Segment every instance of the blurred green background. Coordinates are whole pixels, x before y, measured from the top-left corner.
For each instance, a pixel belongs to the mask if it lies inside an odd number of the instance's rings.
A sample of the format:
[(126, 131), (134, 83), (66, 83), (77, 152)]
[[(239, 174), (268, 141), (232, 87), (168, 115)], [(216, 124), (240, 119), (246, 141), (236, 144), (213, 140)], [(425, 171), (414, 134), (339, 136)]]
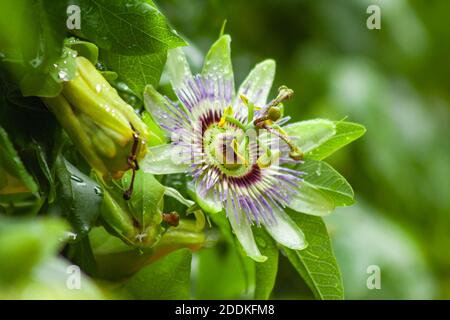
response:
[[(284, 84), (295, 90), (295, 98), (286, 105), (294, 120), (322, 117), (338, 120), (345, 118), (364, 124), (369, 130), (362, 139), (330, 158), (330, 162), (347, 178), (356, 191), (358, 204), (352, 207), (340, 209), (327, 220), (335, 251), (343, 273), (347, 299), (450, 299), (450, 150), (449, 146), (450, 60), (450, 27), (448, 23), (450, 5), (449, 1), (355, 0), (336, 1), (268, 0), (227, 1), (185, 0), (167, 0), (157, 2), (175, 28), (181, 32), (196, 49), (190, 49), (194, 64), (201, 65), (203, 54), (218, 35), (223, 21), (227, 19), (226, 32), (232, 36), (232, 55), (237, 82), (242, 81), (253, 65), (265, 58), (273, 58), (278, 62), (274, 88)], [(311, 294), (283, 257), (274, 298), (309, 298)], [(381, 30), (368, 30), (366, 8), (371, 4), (379, 5), (381, 12)], [(370, 265), (379, 265), (381, 272), (381, 290), (369, 290), (366, 285)]]

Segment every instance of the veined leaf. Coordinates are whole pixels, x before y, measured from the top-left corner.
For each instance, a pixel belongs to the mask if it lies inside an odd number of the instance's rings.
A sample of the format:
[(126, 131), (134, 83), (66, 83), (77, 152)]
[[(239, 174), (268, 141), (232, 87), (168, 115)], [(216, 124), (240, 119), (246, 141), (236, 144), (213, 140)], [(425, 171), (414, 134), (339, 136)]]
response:
[(332, 137), (336, 132), (335, 128), (335, 124), (331, 121), (323, 119), (315, 119), (293, 123), (286, 126), (283, 129), (288, 135), (293, 137), (297, 145), (301, 150), (305, 154), (316, 148)]
[(335, 206), (347, 206), (354, 203), (354, 193), (352, 188), (345, 178), (338, 173), (335, 169), (325, 162), (312, 160), (306, 160), (303, 164), (297, 166), (297, 169), (306, 173), (303, 177), (304, 181), (325, 192), (330, 197), (333, 199)]
[(273, 239), (264, 229), (255, 227), (253, 231), (257, 245), (262, 255), (266, 256), (267, 260), (262, 263), (255, 263), (255, 299), (261, 299), (268, 300), (274, 287), (278, 269), (278, 262), (279, 250), (277, 244)]
[(136, 299), (190, 299), (190, 276), (192, 253), (187, 249), (182, 249), (176, 251), (148, 266), (142, 269), (125, 282), (124, 288)]
[(324, 143), (305, 154), (305, 158), (313, 159), (317, 160), (321, 160), (326, 158), (338, 150), (362, 136), (366, 131), (365, 127), (359, 124), (348, 122), (344, 122), (340, 121), (335, 123), (336, 130), (334, 135), (328, 139)]
[(144, 55), (136, 55), (130, 56), (114, 53), (110, 51), (102, 50), (100, 54), (101, 57), (105, 62), (108, 68), (119, 74), (121, 78), (126, 82), (129, 87), (141, 100), (145, 85), (150, 84), (154, 86), (158, 85), (167, 56), (167, 51), (165, 50)]
[(304, 154), (306, 159), (322, 160), (341, 148), (362, 136), (366, 130), (364, 126), (355, 123), (340, 121), (333, 121), (322, 119), (314, 119), (290, 124), (283, 128), (287, 133), (288, 135), (293, 137), (297, 145)]
[(116, 53), (124, 55), (142, 55), (164, 51), (178, 46), (182, 46), (186, 44), (174, 30), (169, 26), (165, 17), (150, 0), (78, 0), (73, 2), (81, 7), (81, 28), (82, 36), (95, 43), (101, 48)]
[(344, 298), (343, 285), (340, 270), (333, 252), (329, 236), (325, 225), (322, 218), (293, 212), (287, 209), (287, 211), (290, 216), (304, 232), (309, 245), (306, 249), (297, 251), (286, 248), (283, 249), (291, 263), (310, 288), (317, 299), (325, 299), (327, 300)]

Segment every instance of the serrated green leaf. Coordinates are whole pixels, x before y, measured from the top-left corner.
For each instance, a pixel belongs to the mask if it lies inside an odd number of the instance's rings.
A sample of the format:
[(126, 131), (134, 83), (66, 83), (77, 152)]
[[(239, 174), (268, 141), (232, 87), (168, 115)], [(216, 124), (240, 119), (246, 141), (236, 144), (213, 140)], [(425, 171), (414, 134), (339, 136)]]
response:
[(306, 159), (304, 163), (297, 166), (297, 169), (306, 173), (303, 177), (304, 181), (317, 188), (323, 191), (334, 200), (334, 206), (347, 206), (354, 203), (354, 193), (352, 188), (345, 178), (341, 175), (333, 168), (325, 162)]
[(166, 19), (153, 3), (152, 1), (134, 0), (78, 0), (73, 2), (81, 7), (81, 32), (84, 37), (95, 43), (101, 48), (122, 55), (143, 55), (160, 52), (172, 48), (185, 45), (185, 41), (169, 26)]
[(142, 269), (125, 282), (124, 289), (130, 293), (134, 298), (143, 300), (148, 299), (190, 299), (190, 277), (192, 253), (187, 249), (181, 249), (176, 251), (148, 266)]
[(262, 255), (266, 256), (267, 260), (262, 263), (255, 263), (255, 293), (254, 298), (259, 299), (268, 300), (275, 284), (278, 268), (278, 262), (279, 250), (277, 244), (265, 230), (261, 228), (253, 228), (253, 232), (255, 237), (255, 240)]
[(328, 139), (318, 147), (305, 154), (305, 158), (317, 160), (321, 160), (326, 158), (338, 150), (350, 143), (361, 137), (366, 131), (365, 127), (359, 124), (348, 122), (343, 122), (335, 122), (335, 126), (336, 130), (334, 135)]
[(283, 249), (291, 263), (312, 291), (317, 299), (323, 299), (327, 300), (336, 299), (344, 299), (344, 294), (341, 273), (332, 249), (331, 242), (325, 225), (322, 218), (293, 212), (287, 209), (287, 211), (290, 216), (304, 232), (309, 245), (306, 249), (299, 251), (292, 250), (287, 248)]
[(154, 86), (158, 85), (166, 59), (167, 55), (166, 50), (155, 53), (144, 55), (127, 56), (103, 50), (101, 52), (101, 56), (108, 68), (118, 73), (122, 79), (126, 82), (129, 87), (141, 100), (143, 92), (146, 85), (150, 84)]

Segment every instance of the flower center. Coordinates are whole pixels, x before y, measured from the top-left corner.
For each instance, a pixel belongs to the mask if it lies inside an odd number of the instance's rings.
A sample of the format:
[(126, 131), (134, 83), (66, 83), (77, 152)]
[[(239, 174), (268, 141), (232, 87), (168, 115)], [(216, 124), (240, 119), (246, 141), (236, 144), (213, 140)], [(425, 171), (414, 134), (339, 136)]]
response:
[(209, 162), (214, 165), (227, 175), (234, 176), (240, 176), (247, 173), (251, 168), (251, 167), (244, 155), (248, 154), (244, 140), (244, 134), (238, 129), (228, 126), (221, 127), (215, 124), (209, 127), (205, 132), (203, 138), (203, 145), (206, 156)]

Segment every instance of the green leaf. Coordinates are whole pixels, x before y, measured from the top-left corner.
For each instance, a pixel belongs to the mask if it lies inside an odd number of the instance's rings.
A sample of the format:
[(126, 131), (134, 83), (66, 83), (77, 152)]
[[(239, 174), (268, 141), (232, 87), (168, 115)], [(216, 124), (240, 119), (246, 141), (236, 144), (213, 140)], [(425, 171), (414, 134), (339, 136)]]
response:
[(61, 156), (58, 156), (55, 164), (56, 176), (59, 183), (59, 197), (55, 204), (51, 206), (51, 210), (65, 216), (71, 224), (77, 234), (77, 240), (81, 239), (86, 236), (95, 223), (100, 213), (100, 209), (102, 201), (102, 191), (98, 184), (92, 179), (80, 171)]
[(73, 2), (80, 6), (81, 10), (81, 28), (82, 36), (93, 42), (103, 49), (122, 55), (145, 55), (151, 53), (155, 53), (186, 44), (180, 37), (168, 24), (166, 19), (163, 15), (151, 1), (135, 0), (79, 0)]
[(343, 147), (361, 137), (366, 131), (365, 127), (359, 124), (348, 122), (343, 122), (335, 122), (335, 126), (336, 130), (334, 135), (328, 139), (318, 147), (305, 154), (305, 158), (320, 160), (324, 159)]
[(27, 192), (33, 193), (38, 191), (38, 187), (36, 183), (24, 166), (16, 151), (8, 137), (8, 136), (4, 129), (0, 126), (0, 194), (5, 194)]
[(96, 274), (97, 268), (96, 261), (93, 253), (92, 248), (90, 241), (90, 237), (86, 236), (80, 241), (73, 243), (69, 243), (67, 251), (67, 258), (69, 259), (81, 268), (82, 270), (90, 275)]
[(190, 277), (192, 253), (187, 249), (182, 249), (176, 251), (146, 267), (142, 269), (125, 282), (124, 288), (136, 299), (189, 299), (190, 297)]
[(197, 254), (197, 266), (194, 278), (194, 291), (196, 299), (212, 299), (216, 300), (227, 299), (236, 299), (243, 298), (247, 287), (246, 274), (240, 259), (240, 255), (233, 244), (222, 240), (213, 247), (200, 250)]
[(261, 254), (268, 258), (264, 263), (255, 263), (255, 299), (261, 299), (268, 300), (275, 284), (278, 268), (278, 259), (279, 253), (277, 244), (265, 230), (261, 228), (253, 228), (253, 232), (255, 237), (256, 242), (260, 250)]
[(355, 202), (353, 189), (343, 176), (342, 176), (333, 168), (325, 162), (306, 159), (304, 163), (297, 166), (297, 169), (306, 173), (303, 177), (304, 181), (313, 186), (325, 192), (328, 196), (332, 198), (335, 206), (346, 206), (351, 205)]
[(120, 75), (120, 78), (124, 80), (132, 91), (141, 99), (145, 86), (149, 84), (156, 86), (158, 85), (167, 56), (167, 51), (162, 51), (145, 55), (126, 56), (108, 51), (101, 51), (101, 57), (104, 61), (107, 67)]
[(33, 267), (56, 252), (63, 244), (59, 239), (63, 236), (67, 226), (60, 220), (52, 218), (39, 219), (7, 218), (0, 215), (0, 262), (0, 283), (10, 283), (20, 278), (27, 277)]
[(287, 212), (303, 231), (309, 244), (307, 248), (301, 251), (297, 251), (286, 248), (283, 249), (291, 263), (312, 291), (317, 299), (344, 299), (344, 294), (341, 273), (332, 249), (331, 242), (325, 225), (322, 219), (323, 218), (293, 212), (289, 210)]
[(303, 153), (306, 159), (322, 160), (341, 148), (362, 136), (366, 130), (363, 125), (349, 122), (337, 121), (333, 121), (322, 119), (313, 119), (315, 120), (310, 120), (298, 122), (288, 125), (283, 128), (289, 136), (293, 136), (296, 143)]
[(238, 261), (238, 265), (236, 269), (239, 270), (239, 274), (243, 274), (245, 281), (245, 285), (246, 291), (248, 294), (255, 283), (255, 261), (248, 257), (242, 246), (233, 232), (229, 221), (224, 211), (214, 214), (209, 215), (210, 220), (215, 224), (228, 244), (229, 247), (237, 253)]
[(335, 134), (335, 124), (331, 121), (323, 119), (313, 119), (315, 120), (310, 120), (293, 123), (282, 128), (289, 136), (293, 136), (297, 145), (305, 155), (312, 150), (313, 150), (322, 144), (330, 138)]
[(24, 96), (37, 96), (52, 97), (58, 95), (62, 88), (62, 82), (71, 79), (74, 75), (74, 58), (72, 52), (68, 49), (63, 47), (63, 42), (66, 32), (66, 3), (62, 1), (36, 0), (17, 0), (13, 6), (4, 1), (0, 6), (0, 38), (2, 57), (2, 65), (12, 74), (15, 81), (20, 87)]
[(70, 48), (77, 52), (77, 56), (82, 56), (86, 58), (92, 62), (94, 64), (96, 64), (98, 60), (99, 50), (97, 46), (93, 43), (85, 41), (80, 40), (75, 38), (70, 38), (66, 40), (65, 44)]
[[(144, 230), (149, 226), (154, 225), (158, 225), (161, 221), (161, 213), (163, 208), (165, 189), (165, 187), (151, 174), (146, 173), (141, 170), (136, 172), (134, 184), (133, 193), (131, 199), (125, 202), (134, 218)], [(131, 183), (132, 172), (128, 171), (124, 176), (122, 180), (122, 185), (125, 190)]]

